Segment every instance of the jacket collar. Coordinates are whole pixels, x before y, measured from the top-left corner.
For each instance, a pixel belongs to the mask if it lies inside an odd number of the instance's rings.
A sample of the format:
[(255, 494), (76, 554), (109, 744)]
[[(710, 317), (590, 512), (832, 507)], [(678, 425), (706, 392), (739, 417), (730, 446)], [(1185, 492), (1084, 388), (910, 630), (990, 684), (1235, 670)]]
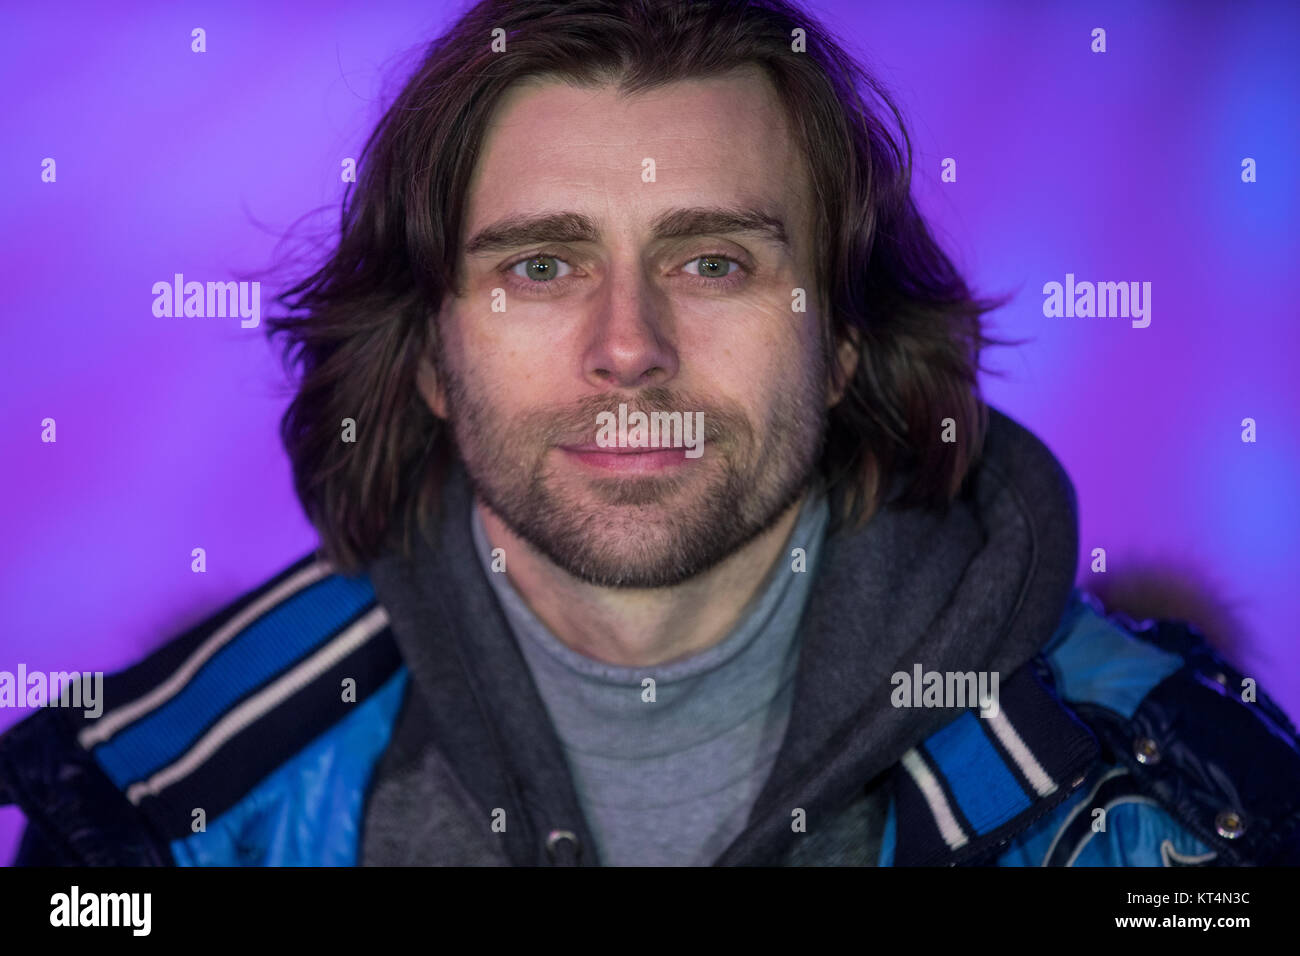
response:
[(1061, 803), (1079, 786), (1100, 752), (1096, 738), (1047, 686), (1040, 657), (1021, 668), (1000, 687), (998, 707), (985, 718), (973, 707), (905, 753), (894, 772), (895, 843), (893, 866), (932, 866), (976, 861)]

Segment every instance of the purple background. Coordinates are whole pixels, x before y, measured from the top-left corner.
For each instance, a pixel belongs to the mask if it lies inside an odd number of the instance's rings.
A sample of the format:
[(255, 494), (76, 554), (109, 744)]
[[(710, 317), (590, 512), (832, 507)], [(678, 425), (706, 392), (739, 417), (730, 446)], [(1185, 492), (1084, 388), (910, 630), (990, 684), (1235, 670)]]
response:
[[(1020, 292), (994, 319), (994, 332), (1033, 341), (986, 357), (1007, 378), (985, 377), (986, 397), (1039, 434), (1072, 474), (1080, 499), (1080, 584), (1131, 596), (1183, 589), (1204, 602), (1199, 621), (1293, 716), (1300, 715), (1300, 645), (1296, 641), (1300, 463), (1300, 336), (1290, 279), (1297, 274), (1297, 5), (1286, 3), (919, 3), (879, 5), (843, 0), (812, 7), (896, 93), (914, 136), (917, 193), (941, 240), (979, 292)], [(275, 432), (288, 392), (263, 332), (232, 319), (154, 318), (151, 285), (178, 272), (201, 281), (240, 278), (273, 264), (277, 239), (303, 213), (327, 206), (314, 225), (335, 223), (342, 158), (356, 155), (413, 54), (462, 8), (418, 2), (385, 5), (311, 2), (271, 9), (266, 3), (88, 7), (43, 3), (5, 12), (0, 28), (0, 184), (3, 343), (0, 382), (4, 539), (0, 549), (0, 670), (117, 670), (260, 582), (314, 546)], [(1082, 279), (1152, 281), (1152, 325), (1139, 330), (1122, 318), (1044, 318), (1042, 285), (1070, 272)], [(0, 861), (11, 858), (22, 816), (0, 809)], [(1106, 547), (1109, 574), (1091, 575), (1088, 553)], [(958, 159), (958, 183), (938, 182), (943, 157)], [(207, 549), (207, 574), (190, 572), (191, 547)], [(1090, 53), (1091, 28), (1106, 28), (1108, 53)], [(1259, 443), (1240, 442), (1240, 421), (1257, 419)], [(1241, 183), (1240, 161), (1256, 158), (1259, 182)], [(192, 27), (207, 29), (207, 53), (190, 52)], [(58, 443), (42, 444), (40, 421), (57, 419)], [(57, 183), (41, 182), (42, 158), (57, 159)], [(28, 712), (0, 709), (0, 731)]]

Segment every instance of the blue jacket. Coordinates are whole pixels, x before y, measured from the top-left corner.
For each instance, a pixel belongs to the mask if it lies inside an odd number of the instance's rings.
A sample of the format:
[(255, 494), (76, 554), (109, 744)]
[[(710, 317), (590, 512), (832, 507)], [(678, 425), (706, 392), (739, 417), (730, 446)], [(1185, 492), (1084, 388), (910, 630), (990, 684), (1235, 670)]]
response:
[[(39, 710), (0, 737), (0, 804), (17, 803), (29, 820), (17, 863), (101, 865), (353, 865), (361, 862), (372, 798), (385, 776), (397, 792), (423, 741), (451, 771), (438, 793), (446, 808), (422, 806), (410, 812), (438, 818), (422, 860), (455, 863), (598, 863), (561, 777), (544, 777), (558, 750), (537, 702), (522, 694), (517, 717), (500, 717), (474, 668), (494, 651), (485, 643), (466, 656), (458, 643), (502, 627), (478, 601), (487, 590), (474, 561), (460, 561), (415, 577), (439, 589), (439, 614), (423, 608), (420, 628), (405, 626), (413, 605), (394, 583), (392, 566), (349, 578), (311, 554), (136, 665), (106, 679), (102, 717), (53, 706)], [(999, 714), (985, 719), (976, 709), (897, 712), (826, 698), (828, 657), (838, 674), (854, 672), (853, 647), (863, 643), (856, 626), (834, 623), (824, 608), (846, 615), (845, 584), (873, 559), (863, 537), (828, 549), (825, 595), (806, 612), (806, 686), (787, 734), (787, 773), (780, 761), (743, 834), (719, 864), (1032, 865), (1199, 866), (1300, 863), (1300, 740), (1288, 718), (1260, 689), (1250, 701), (1243, 675), (1212, 650), (1196, 627), (1174, 620), (1131, 621), (1067, 582), (1055, 604), (1045, 598), (1018, 657), (981, 657), (1002, 667)], [(990, 488), (1028, 490), (1043, 471), (1042, 449), (999, 415), (988, 461), (998, 480), (977, 493), (973, 516), (996, 511)], [(1013, 643), (1047, 576), (1041, 559), (1007, 586), (1016, 600), (986, 641), (999, 650)], [(992, 536), (972, 542), (935, 606), (949, 610), (967, 582), (983, 595), (993, 586), (970, 578)], [(980, 642), (967, 617), (927, 614), (924, 636), (965, 633), (959, 655)], [(928, 573), (899, 561), (888, 517), (881, 517), (875, 539), (903, 581)], [(882, 625), (873, 648), (897, 648), (886, 669), (917, 656), (917, 635), (898, 645)], [(1052, 514), (1034, 510), (1047, 495), (1017, 495), (1027, 527), (1049, 528)], [(508, 804), (524, 825), (498, 835), (488, 824), (491, 808)], [(417, 647), (434, 644), (455, 667), (428, 672)], [(500, 728), (516, 718), (521, 748), (468, 725)], [(465, 547), (464, 528), (429, 552), (431, 556)], [(858, 753), (846, 742), (864, 725), (875, 728)], [(506, 681), (514, 664), (491, 661), (493, 674)], [(862, 699), (884, 700), (890, 689), (873, 687)], [(866, 824), (868, 806), (879, 807), (879, 826)], [(937, 551), (924, 562), (931, 569), (950, 551)], [(1025, 472), (1010, 464), (1038, 457)]]

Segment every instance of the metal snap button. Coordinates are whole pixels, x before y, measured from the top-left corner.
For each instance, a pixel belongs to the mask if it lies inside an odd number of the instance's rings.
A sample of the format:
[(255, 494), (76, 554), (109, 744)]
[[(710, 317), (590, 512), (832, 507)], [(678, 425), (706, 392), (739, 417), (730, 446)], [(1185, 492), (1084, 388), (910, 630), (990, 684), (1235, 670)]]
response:
[(1148, 765), (1157, 763), (1160, 759), (1160, 751), (1155, 741), (1148, 737), (1141, 737), (1134, 741), (1134, 755), (1140, 763)]
[(1234, 839), (1242, 835), (1245, 830), (1245, 823), (1240, 814), (1231, 810), (1224, 810), (1217, 814), (1215, 821), (1216, 830), (1220, 836), (1229, 839)]
[(546, 841), (546, 846), (548, 853), (552, 860), (555, 860), (558, 844), (563, 840), (567, 840), (571, 842), (574, 848), (574, 852), (577, 853), (581, 851), (581, 845), (576, 835), (572, 831), (555, 829), (548, 834)]

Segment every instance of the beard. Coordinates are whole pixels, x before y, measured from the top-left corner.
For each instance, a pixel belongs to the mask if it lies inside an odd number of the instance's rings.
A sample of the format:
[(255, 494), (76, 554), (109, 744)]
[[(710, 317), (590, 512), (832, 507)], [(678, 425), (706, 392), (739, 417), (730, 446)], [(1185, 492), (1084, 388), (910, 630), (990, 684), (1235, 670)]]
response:
[[(593, 396), (568, 404), (506, 416), (440, 360), (434, 364), (444, 390), (452, 437), (475, 495), (519, 538), (574, 578), (595, 586), (618, 588), (662, 588), (677, 585), (709, 570), (773, 526), (803, 494), (814, 478), (826, 428), (824, 360), (806, 363), (801, 379), (776, 386), (764, 419), (756, 428), (740, 407), (663, 387), (647, 387), (630, 394)], [(632, 411), (704, 413), (703, 456), (657, 473), (600, 476), (573, 462), (560, 447), (592, 442), (599, 412), (614, 412), (621, 401)]]

